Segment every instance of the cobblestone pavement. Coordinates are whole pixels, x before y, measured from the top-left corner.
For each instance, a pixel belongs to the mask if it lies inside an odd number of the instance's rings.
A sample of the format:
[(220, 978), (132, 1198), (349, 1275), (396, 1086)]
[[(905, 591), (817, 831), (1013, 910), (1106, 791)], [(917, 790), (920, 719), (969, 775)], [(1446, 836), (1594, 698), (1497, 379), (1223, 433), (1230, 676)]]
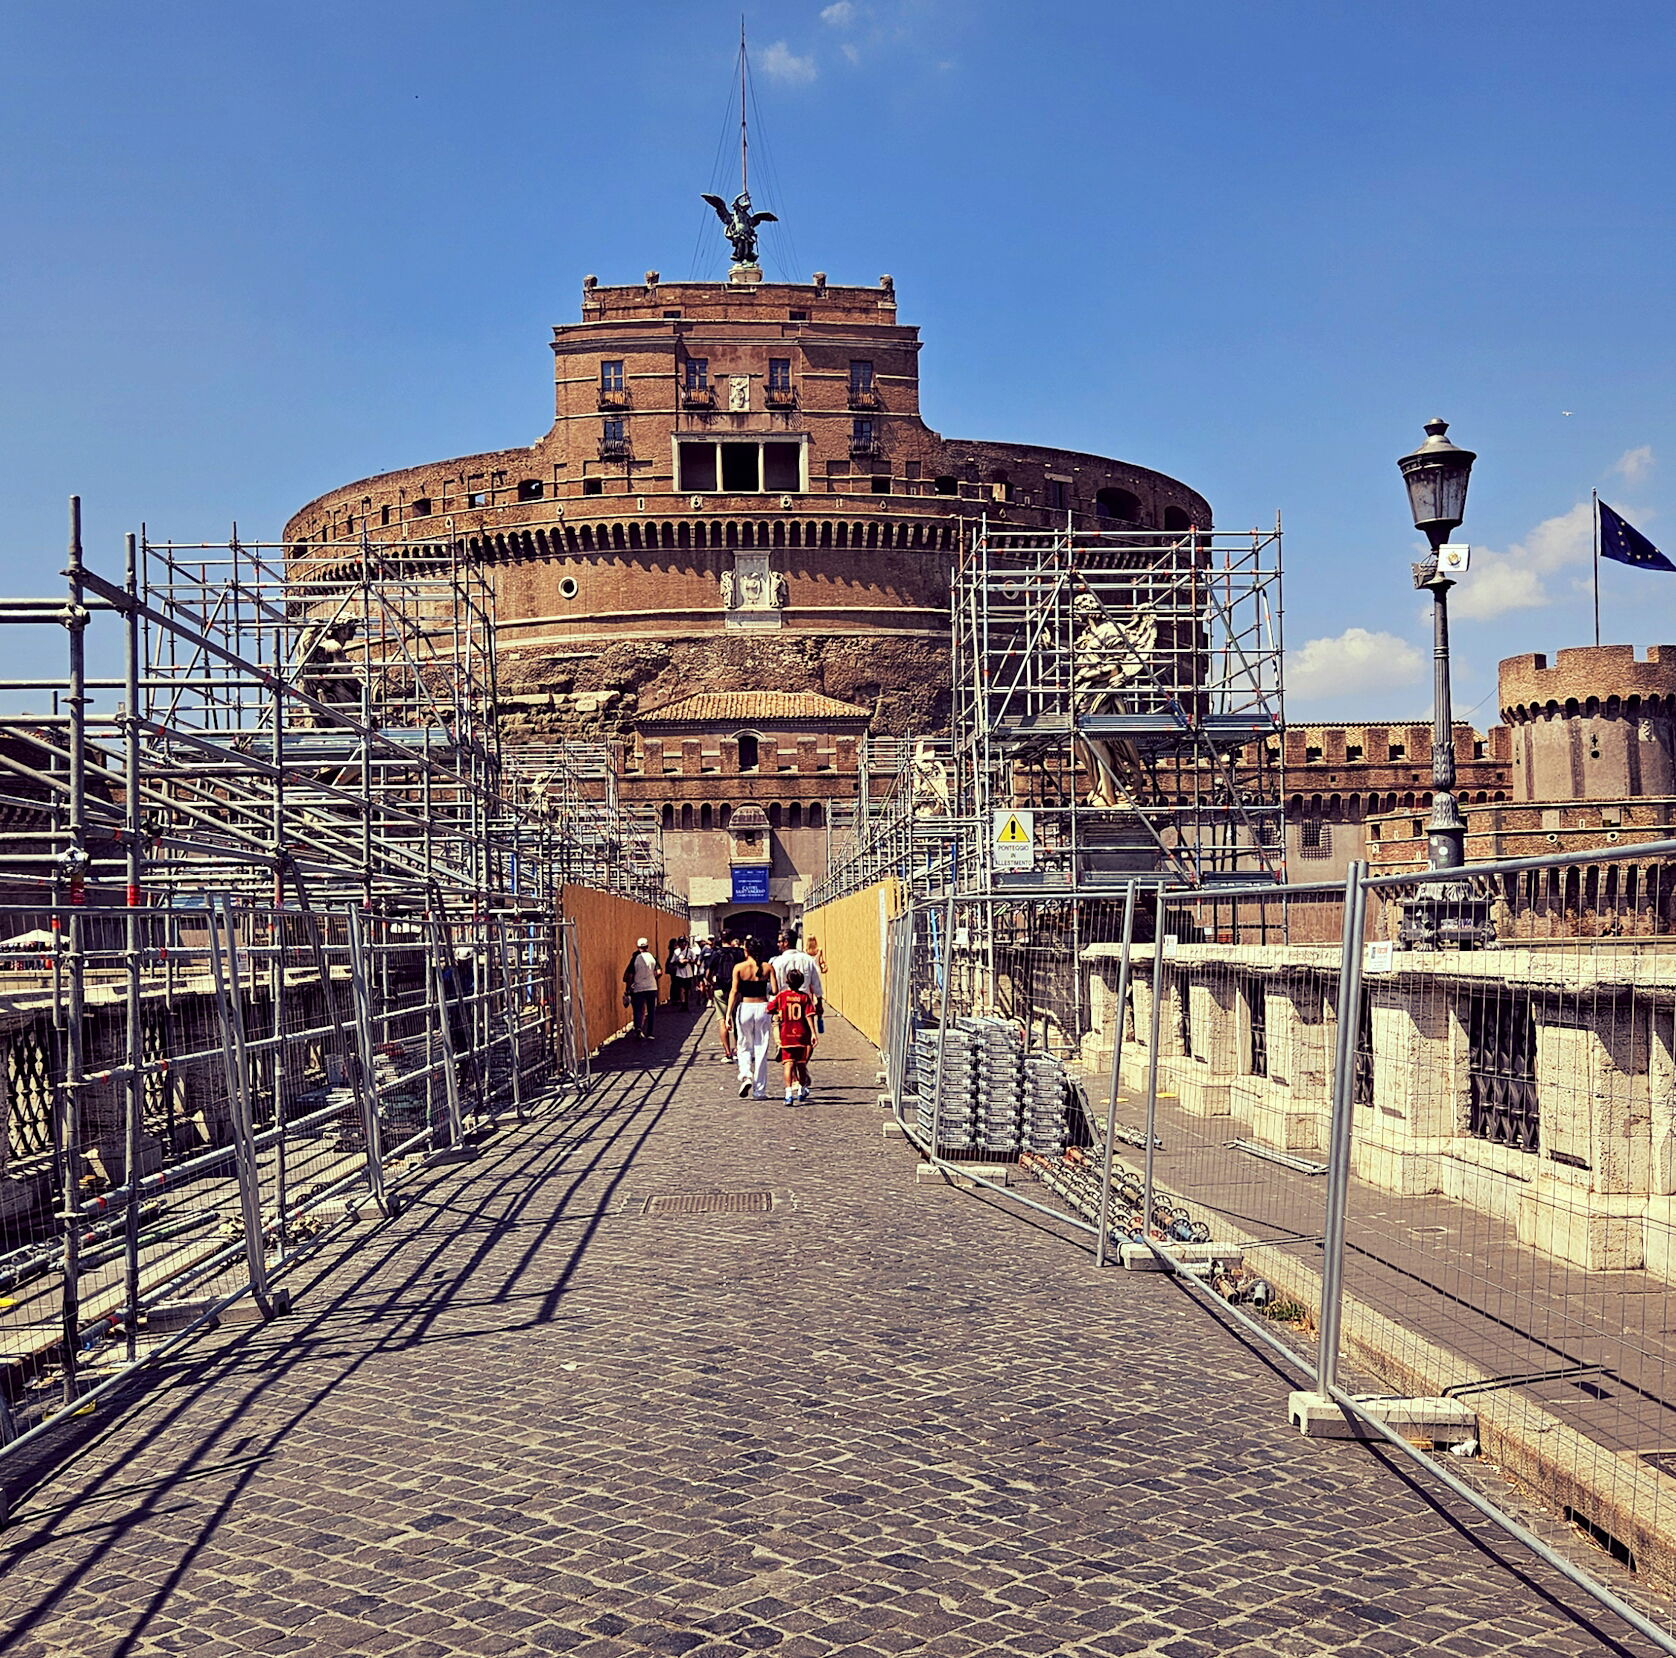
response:
[[(847, 1028), (829, 1034), (810, 1108), (738, 1100), (712, 1045), (669, 1016), (655, 1045), (616, 1044), (587, 1107), (501, 1134), (476, 1162), (427, 1177), (409, 1210), (298, 1288), (298, 1311), (273, 1326), (207, 1337), (22, 1502), (0, 1541), (7, 1654), (387, 1654), (423, 1658), (452, 1654), (1031, 1654), (1598, 1654), (1647, 1650), (1566, 1606), (1579, 1597), (1481, 1528), (1438, 1509), (1404, 1474), (1366, 1447), (1300, 1440), (1284, 1420), (1287, 1380), (1164, 1277), (1094, 1271), (1078, 1246), (973, 1194), (914, 1184), (911, 1157), (878, 1131), (872, 1052)], [(769, 1212), (679, 1213), (647, 1200), (703, 1191), (774, 1194)]]

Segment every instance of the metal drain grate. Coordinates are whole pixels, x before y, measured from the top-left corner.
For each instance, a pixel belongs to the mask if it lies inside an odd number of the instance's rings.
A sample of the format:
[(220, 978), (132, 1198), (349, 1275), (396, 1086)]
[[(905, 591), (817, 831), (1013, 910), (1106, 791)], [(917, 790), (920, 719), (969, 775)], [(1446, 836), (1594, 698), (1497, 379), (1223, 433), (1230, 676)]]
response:
[(765, 1191), (727, 1192), (718, 1191), (663, 1194), (646, 1198), (642, 1213), (648, 1216), (704, 1214), (715, 1213), (763, 1213), (772, 1210), (773, 1194)]

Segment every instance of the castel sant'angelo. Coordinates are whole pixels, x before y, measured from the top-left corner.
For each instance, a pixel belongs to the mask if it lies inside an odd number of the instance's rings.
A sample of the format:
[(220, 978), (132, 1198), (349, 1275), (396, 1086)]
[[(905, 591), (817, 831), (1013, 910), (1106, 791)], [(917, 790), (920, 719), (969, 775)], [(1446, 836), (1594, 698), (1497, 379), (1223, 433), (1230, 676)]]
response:
[(755, 262), (736, 264), (727, 282), (663, 283), (655, 272), (627, 287), (584, 278), (580, 322), (554, 327), (555, 421), (532, 446), (439, 460), (342, 485), (308, 503), (286, 526), (289, 543), (333, 541), (402, 527), (415, 539), (453, 538), (494, 572), (505, 692), (554, 692), (553, 712), (534, 724), (543, 735), (624, 734), (640, 711), (694, 691), (809, 690), (865, 707), (874, 729), (907, 733), (939, 724), (946, 688), (947, 584), (962, 524), (983, 510), (1016, 526), (1081, 523), (1166, 529), (1209, 526), (1208, 504), (1187, 486), (1147, 468), (1084, 453), (997, 441), (942, 438), (920, 416), (918, 329), (900, 324), (892, 278), (867, 286), (767, 283)]
[[(554, 327), (555, 420), (532, 446), (439, 460), (341, 485), (307, 504), (286, 526), (293, 547), (356, 540), (450, 542), (486, 566), (496, 593), (504, 735), (510, 740), (596, 739), (617, 743), (626, 796), (660, 808), (666, 829), (723, 830), (727, 805), (757, 804), (773, 830), (823, 824), (825, 800), (854, 797), (854, 746), (862, 731), (902, 734), (939, 729), (948, 709), (949, 580), (965, 526), (983, 513), (1012, 527), (1205, 528), (1210, 506), (1185, 484), (1141, 466), (1082, 452), (938, 434), (920, 415), (918, 329), (900, 322), (892, 278), (866, 286), (765, 281), (747, 199), (720, 210), (736, 255), (727, 281), (666, 283), (654, 270), (629, 286), (583, 278), (580, 321)], [(773, 910), (785, 915), (817, 863), (816, 847), (789, 845)]]

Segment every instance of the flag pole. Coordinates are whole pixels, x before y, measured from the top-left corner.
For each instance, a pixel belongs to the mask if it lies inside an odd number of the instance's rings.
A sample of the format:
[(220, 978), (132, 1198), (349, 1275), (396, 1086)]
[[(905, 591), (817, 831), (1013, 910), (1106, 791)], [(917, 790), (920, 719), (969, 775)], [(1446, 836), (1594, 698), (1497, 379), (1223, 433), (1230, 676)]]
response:
[(1596, 647), (1600, 647), (1600, 546), (1598, 490), (1591, 490), (1593, 541), (1593, 594), (1594, 616), (1594, 642)]

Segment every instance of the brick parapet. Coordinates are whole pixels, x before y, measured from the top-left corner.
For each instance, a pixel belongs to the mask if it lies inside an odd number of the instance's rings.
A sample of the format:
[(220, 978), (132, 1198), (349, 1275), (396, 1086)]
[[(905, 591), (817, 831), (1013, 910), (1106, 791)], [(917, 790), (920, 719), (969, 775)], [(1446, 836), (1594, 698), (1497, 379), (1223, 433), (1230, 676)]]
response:
[(1590, 702), (1603, 709), (1613, 702), (1676, 697), (1676, 645), (1653, 645), (1647, 649), (1645, 660), (1638, 660), (1633, 645), (1561, 648), (1551, 663), (1544, 653), (1504, 659), (1498, 666), (1498, 693), (1504, 720), (1534, 717), (1549, 709), (1572, 714), (1587, 711)]

